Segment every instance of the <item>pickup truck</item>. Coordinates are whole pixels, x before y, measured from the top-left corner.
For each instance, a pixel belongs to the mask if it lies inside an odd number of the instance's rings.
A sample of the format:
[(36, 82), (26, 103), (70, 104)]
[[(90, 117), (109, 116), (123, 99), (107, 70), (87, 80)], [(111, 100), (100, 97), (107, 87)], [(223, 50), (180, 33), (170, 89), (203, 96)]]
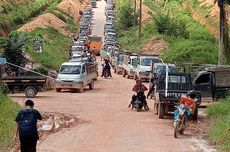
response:
[(147, 55), (138, 55), (137, 59), (137, 63), (134, 69), (134, 79), (140, 78), (141, 79), (149, 80), (149, 76), (151, 69), (151, 63), (160, 63), (162, 62), (161, 59), (155, 56)]
[(12, 67), (13, 64), (7, 63), (1, 63), (0, 66), (1, 71), (0, 74), (1, 84), (6, 84), (7, 87), (9, 91), (13, 93), (15, 92), (19, 92), (24, 91), (26, 97), (29, 98), (34, 98), (38, 93), (38, 91), (40, 91), (46, 88), (47, 79), (45, 76), (41, 76), (37, 74), (33, 73), (33, 71), (26, 71), (24, 68), (18, 67), (17, 67), (18, 69), (21, 68), (22, 73), (20, 75), (16, 72), (12, 70), (11, 71)]
[[(155, 97), (154, 104), (154, 113), (157, 114), (160, 119), (164, 119), (165, 115), (170, 112), (174, 112), (175, 108), (175, 105), (179, 103), (179, 100), (183, 93), (184, 94), (185, 94), (189, 91), (194, 89), (192, 81), (190, 74), (182, 73), (176, 72), (178, 73), (173, 73), (163, 74), (158, 76), (157, 85), (156, 84), (154, 99)], [(198, 100), (196, 105), (196, 109), (195, 109), (193, 114), (192, 117), (194, 120), (197, 120), (198, 114), (198, 106), (200, 105), (201, 101), (201, 97), (200, 92), (196, 91), (196, 97)], [(166, 77), (168, 77), (168, 81), (166, 81)]]
[(118, 55), (114, 56), (113, 68), (114, 68), (114, 73), (121, 74), (122, 74), (123, 67), (122, 67), (124, 59), (125, 52), (121, 52), (117, 53), (117, 54)]
[(89, 86), (89, 88), (91, 91), (94, 87), (94, 82), (97, 78), (98, 76), (98, 72), (97, 63), (83, 62), (67, 62), (62, 64), (59, 70), (55, 85), (56, 91), (57, 92), (61, 92), (62, 89), (69, 89), (78, 90), (81, 94), (84, 90), (84, 86)]
[(125, 77), (127, 75), (128, 80), (130, 77), (134, 77), (134, 66), (136, 66), (137, 62), (137, 55), (127, 54), (125, 55), (124, 56), (124, 60), (122, 66), (123, 70), (122, 71), (122, 76)]
[(217, 100), (217, 99), (225, 97), (230, 91), (230, 67), (218, 66), (214, 67), (210, 67), (205, 71), (203, 71), (199, 72), (194, 81), (194, 86), (195, 90), (200, 91), (201, 91), (202, 95), (202, 97), (212, 97), (213, 101)]

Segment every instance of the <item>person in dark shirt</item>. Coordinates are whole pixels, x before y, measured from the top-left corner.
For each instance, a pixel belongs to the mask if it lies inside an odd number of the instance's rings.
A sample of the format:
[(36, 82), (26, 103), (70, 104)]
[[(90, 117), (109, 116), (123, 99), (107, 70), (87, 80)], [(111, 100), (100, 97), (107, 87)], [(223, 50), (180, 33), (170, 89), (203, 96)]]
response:
[(15, 121), (17, 122), (17, 128), (16, 133), (14, 138), (15, 142), (19, 133), (20, 146), (21, 152), (36, 152), (36, 149), (37, 141), (39, 138), (37, 130), (37, 120), (42, 120), (42, 117), (38, 110), (34, 109), (34, 102), (31, 100), (27, 100), (25, 103), (25, 109), (19, 111), (19, 112), (16, 117)]

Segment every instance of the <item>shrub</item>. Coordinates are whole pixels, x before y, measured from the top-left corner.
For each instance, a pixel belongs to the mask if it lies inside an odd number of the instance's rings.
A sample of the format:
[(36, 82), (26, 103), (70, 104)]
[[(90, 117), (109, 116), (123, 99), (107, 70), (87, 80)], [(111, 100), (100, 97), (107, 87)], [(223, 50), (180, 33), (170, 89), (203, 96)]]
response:
[(200, 64), (205, 63), (216, 64), (217, 62), (217, 47), (213, 44), (207, 41), (197, 40), (191, 40), (181, 39), (179, 40), (178, 40), (172, 44), (171, 44), (169, 48), (162, 56), (163, 59), (168, 61), (187, 62), (196, 63)]
[(42, 66), (39, 66), (41, 67), (37, 67), (37, 68), (33, 70), (36, 72), (40, 73), (44, 75), (48, 75), (48, 69), (46, 67)]
[(14, 23), (19, 24), (23, 24), (24, 22), (24, 21), (23, 17), (19, 16), (15, 16), (14, 21)]
[(184, 38), (188, 38), (189, 37), (189, 33), (186, 28), (186, 24), (184, 22), (173, 17), (174, 18), (170, 18), (167, 14), (163, 13), (161, 13), (154, 16), (154, 20), (156, 27), (157, 30), (160, 34), (172, 36)]

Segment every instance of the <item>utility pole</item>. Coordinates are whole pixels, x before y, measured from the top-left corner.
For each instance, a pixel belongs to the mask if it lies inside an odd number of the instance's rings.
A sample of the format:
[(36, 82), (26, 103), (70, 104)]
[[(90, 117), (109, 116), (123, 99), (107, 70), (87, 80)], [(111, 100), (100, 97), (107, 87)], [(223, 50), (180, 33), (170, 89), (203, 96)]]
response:
[(134, 0), (134, 24), (132, 25), (136, 26), (136, 0)]
[(224, 64), (225, 50), (225, 29), (226, 31), (225, 26), (225, 17), (224, 4), (224, 0), (218, 0), (218, 5), (220, 9), (220, 17), (219, 15), (220, 21), (219, 20), (220, 24), (219, 23), (220, 32), (219, 45), (218, 60), (218, 64)]
[(138, 37), (139, 41), (138, 52), (140, 53), (141, 37), (141, 33), (142, 21), (142, 0), (140, 0), (140, 10), (139, 23), (139, 32)]

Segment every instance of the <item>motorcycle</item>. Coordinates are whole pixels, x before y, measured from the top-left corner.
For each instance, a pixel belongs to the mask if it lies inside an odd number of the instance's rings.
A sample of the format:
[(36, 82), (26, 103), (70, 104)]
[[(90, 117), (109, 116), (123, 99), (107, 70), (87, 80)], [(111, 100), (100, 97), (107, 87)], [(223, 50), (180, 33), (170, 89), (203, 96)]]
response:
[(105, 66), (107, 65), (102, 65), (103, 67), (103, 75), (105, 79), (109, 77), (110, 75), (110, 67)]
[(134, 102), (132, 106), (133, 106), (133, 109), (134, 107), (137, 111), (137, 112), (141, 111), (141, 110), (144, 106), (144, 108), (147, 112), (149, 109), (147, 105), (145, 105), (143, 101), (142, 102), (144, 93), (140, 91), (138, 91)]
[(186, 127), (186, 123), (188, 119), (190, 116), (190, 112), (188, 107), (184, 104), (179, 104), (179, 105), (175, 111), (174, 112), (174, 138), (177, 138), (178, 136), (178, 132), (181, 136), (183, 134)]

